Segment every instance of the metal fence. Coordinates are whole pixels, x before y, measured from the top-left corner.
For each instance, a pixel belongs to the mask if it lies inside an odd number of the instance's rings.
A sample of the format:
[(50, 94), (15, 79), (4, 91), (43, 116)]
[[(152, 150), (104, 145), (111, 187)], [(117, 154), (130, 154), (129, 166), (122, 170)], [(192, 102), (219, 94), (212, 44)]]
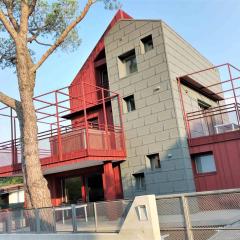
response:
[(64, 206), (53, 208), (31, 209), (23, 209), (8, 211), (0, 211), (0, 233), (30, 233), (53, 232), (53, 233), (60, 232), (97, 232), (101, 233), (105, 232), (110, 233), (119, 231), (124, 220), (131, 205), (132, 201), (128, 200), (117, 200), (119, 201), (104, 202), (100, 202), (76, 205)]
[(185, 194), (161, 196), (156, 197), (157, 207), (162, 240), (231, 240), (240, 240), (240, 189), (237, 190), (229, 190), (208, 192)]

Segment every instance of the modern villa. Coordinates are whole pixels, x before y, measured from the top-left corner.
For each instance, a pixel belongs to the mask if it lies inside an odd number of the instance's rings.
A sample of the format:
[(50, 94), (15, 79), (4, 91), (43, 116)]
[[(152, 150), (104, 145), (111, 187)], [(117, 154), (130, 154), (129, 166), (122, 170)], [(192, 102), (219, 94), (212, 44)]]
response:
[[(165, 194), (236, 188), (240, 188), (240, 137), (239, 86), (240, 70), (230, 64), (215, 66), (204, 57), (162, 20), (135, 20), (123, 11), (119, 10), (69, 86), (34, 97), (39, 127), (39, 151), (43, 172), (48, 182), (54, 206), (66, 203), (73, 203), (132, 198), (137, 195), (150, 194)], [(21, 175), (21, 159), (17, 120), (11, 109), (3, 108), (0, 112), (0, 117), (9, 117), (11, 128), (9, 140), (0, 143), (0, 177), (15, 176)]]

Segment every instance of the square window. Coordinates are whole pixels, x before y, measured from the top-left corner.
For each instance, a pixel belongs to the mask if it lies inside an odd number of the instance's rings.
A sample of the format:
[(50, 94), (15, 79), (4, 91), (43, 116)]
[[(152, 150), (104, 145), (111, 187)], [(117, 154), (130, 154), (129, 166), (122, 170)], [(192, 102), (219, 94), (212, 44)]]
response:
[(141, 191), (145, 190), (146, 186), (145, 184), (145, 180), (144, 173), (135, 173), (137, 174), (133, 174), (133, 175), (135, 179), (135, 186), (136, 190)]
[(203, 173), (207, 173), (216, 172), (216, 169), (214, 157), (212, 153), (205, 153), (207, 154), (203, 154), (194, 156), (194, 159), (196, 167), (196, 172), (200, 174)]
[(135, 49), (132, 50), (118, 57), (118, 63), (119, 73), (119, 77), (122, 78), (127, 76), (138, 71), (137, 67), (137, 63), (136, 58)]
[(159, 158), (159, 153), (157, 153), (155, 154), (147, 155), (148, 160), (149, 159), (151, 167), (151, 169), (153, 172), (156, 168), (157, 169), (161, 168), (160, 157)]
[(92, 117), (94, 118), (89, 118), (87, 121), (90, 128), (97, 129), (99, 129), (99, 124), (98, 117)]
[(153, 44), (152, 35), (149, 35), (145, 37), (146, 38), (141, 39), (141, 49), (142, 53), (145, 53), (153, 49), (154, 48)]
[(136, 110), (135, 104), (134, 95), (130, 95), (130, 96), (123, 98), (124, 102), (123, 109), (125, 113), (128, 112), (130, 112)]
[(201, 111), (202, 110), (206, 110), (210, 108), (211, 106), (211, 105), (199, 99), (198, 100), (198, 105)]

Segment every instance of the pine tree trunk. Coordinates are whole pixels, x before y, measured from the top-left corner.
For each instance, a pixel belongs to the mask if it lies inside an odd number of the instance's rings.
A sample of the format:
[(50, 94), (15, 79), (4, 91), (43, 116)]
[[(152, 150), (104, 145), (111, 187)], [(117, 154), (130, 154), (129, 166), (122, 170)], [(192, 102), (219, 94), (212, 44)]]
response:
[(50, 193), (47, 186), (47, 182), (43, 176), (40, 163), (39, 156), (38, 147), (37, 132), (38, 132), (36, 120), (36, 115), (33, 103), (32, 97), (32, 93), (28, 89), (24, 89), (21, 93), (22, 118), (20, 124), (22, 144), (22, 170), (23, 170), (26, 189), (27, 195), (27, 208), (32, 208), (51, 207), (51, 202)]
[[(21, 136), (22, 164), (22, 169), (23, 173), (25, 190), (26, 198), (26, 204), (27, 208), (43, 208), (52, 206), (50, 192), (47, 185), (47, 182), (43, 175), (40, 162), (39, 155), (37, 135), (38, 131), (37, 124), (37, 119), (33, 101), (34, 90), (35, 84), (35, 73), (31, 72), (32, 62), (29, 54), (27, 49), (23, 46), (18, 46), (17, 49), (18, 60), (17, 65), (17, 71), (19, 88), (20, 92), (21, 106), (17, 111), (19, 122)], [(42, 230), (51, 231), (53, 224), (53, 219), (51, 211), (45, 211), (42, 215), (40, 211), (40, 214), (42, 226)]]

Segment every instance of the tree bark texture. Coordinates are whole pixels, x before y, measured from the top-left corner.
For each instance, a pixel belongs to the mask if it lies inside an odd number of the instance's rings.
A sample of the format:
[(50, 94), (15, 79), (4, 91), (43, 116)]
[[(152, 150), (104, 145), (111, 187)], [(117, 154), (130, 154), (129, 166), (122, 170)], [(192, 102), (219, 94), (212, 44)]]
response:
[(50, 192), (47, 185), (47, 182), (44, 177), (41, 168), (39, 157), (37, 134), (38, 133), (37, 124), (36, 112), (34, 107), (33, 98), (35, 82), (35, 72), (32, 72), (31, 69), (33, 64), (28, 50), (23, 44), (17, 44), (17, 69), (18, 81), (20, 92), (21, 105), (21, 109), (17, 112), (19, 121), (21, 136), (22, 158), (22, 169), (24, 178), (26, 197), (27, 202), (26, 203), (27, 208), (36, 208), (51, 207), (51, 201)]

